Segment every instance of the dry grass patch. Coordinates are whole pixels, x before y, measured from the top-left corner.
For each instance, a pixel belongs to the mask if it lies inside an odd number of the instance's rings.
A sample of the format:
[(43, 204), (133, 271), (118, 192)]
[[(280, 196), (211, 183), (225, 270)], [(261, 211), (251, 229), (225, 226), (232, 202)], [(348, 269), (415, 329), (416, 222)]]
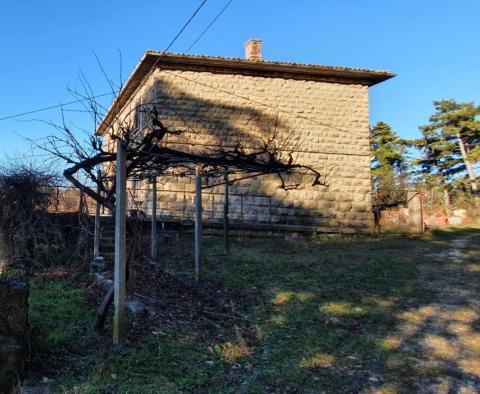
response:
[(320, 306), (320, 311), (326, 314), (341, 316), (356, 315), (360, 315), (366, 313), (362, 307), (352, 305), (351, 303), (343, 302), (329, 302), (331, 303), (326, 303)]
[(461, 360), (460, 359), (459, 365), (461, 369), (465, 372), (480, 378), (480, 356), (476, 356), (474, 357), (468, 357)]
[(387, 351), (391, 351), (394, 350), (399, 349), (402, 343), (402, 339), (400, 336), (396, 335), (390, 335), (380, 341), (380, 344), (381, 348)]
[(313, 356), (308, 358), (303, 358), (300, 364), (300, 368), (304, 368), (313, 370), (322, 368), (326, 368), (332, 366), (335, 360), (335, 356), (328, 354), (317, 354)]
[(473, 333), (469, 332), (459, 336), (459, 340), (462, 345), (466, 351), (466, 352), (480, 355), (480, 333)]
[(480, 272), (480, 264), (468, 264), (466, 265), (465, 266), (465, 270), (469, 272), (475, 273)]
[(251, 350), (246, 344), (242, 343), (235, 344), (231, 342), (226, 342), (212, 347), (211, 346), (210, 351), (220, 356), (222, 360), (230, 364), (237, 362), (241, 358), (252, 354)]
[(472, 333), (473, 330), (471, 326), (463, 323), (454, 322), (454, 323), (449, 324), (447, 328), (449, 332), (458, 336), (463, 336), (463, 335)]
[(294, 297), (295, 293), (290, 291), (281, 291), (277, 293), (272, 301), (273, 305), (279, 306), (283, 305), (290, 301)]
[(395, 384), (387, 383), (383, 385), (375, 389), (374, 389), (373, 393), (376, 394), (397, 394), (398, 392), (397, 387)]
[(449, 360), (451, 361), (457, 359), (461, 350), (458, 346), (453, 344), (449, 341), (443, 337), (438, 335), (429, 334), (424, 338), (424, 343), (426, 347), (426, 355), (429, 357), (433, 356), (439, 358), (443, 360)]
[(461, 308), (453, 311), (448, 312), (444, 312), (442, 316), (442, 319), (447, 320), (453, 320), (459, 322), (463, 322), (468, 323), (472, 322), (477, 319), (478, 314), (473, 310), (469, 308)]

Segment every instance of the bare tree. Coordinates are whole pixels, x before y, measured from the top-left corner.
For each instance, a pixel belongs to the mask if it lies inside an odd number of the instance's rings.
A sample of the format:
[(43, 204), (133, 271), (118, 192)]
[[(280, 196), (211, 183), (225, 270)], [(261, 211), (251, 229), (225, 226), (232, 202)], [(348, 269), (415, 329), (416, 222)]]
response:
[[(296, 158), (300, 143), (299, 138), (293, 133), (282, 133), (277, 117), (269, 120), (271, 128), (262, 133), (253, 130), (249, 133), (242, 132), (227, 143), (206, 144), (198, 143), (198, 136), (201, 132), (190, 125), (188, 121), (184, 121), (185, 127), (174, 128), (166, 126), (164, 103), (151, 101), (137, 105), (121, 119), (118, 115), (107, 125), (102, 138), (92, 134), (87, 135), (85, 141), (79, 141), (62, 116), (63, 122), (59, 125), (52, 125), (57, 130), (57, 134), (35, 142), (37, 146), (65, 164), (66, 168), (63, 173), (66, 179), (85, 194), (104, 206), (113, 213), (115, 206), (115, 184), (114, 171), (116, 156), (115, 147), (117, 140), (126, 145), (127, 178), (141, 180), (162, 176), (181, 177), (192, 177), (195, 173), (195, 167), (200, 165), (208, 187), (224, 184), (225, 181), (230, 185), (246, 179), (266, 175), (275, 175), (279, 180), (279, 187), (287, 190), (297, 188), (306, 183), (326, 186), (326, 181), (314, 167), (297, 162)], [(82, 102), (97, 127), (106, 110), (94, 99), (88, 84), (80, 98), (91, 98)], [(103, 324), (108, 307), (114, 293), (109, 291), (98, 314), (96, 327), (100, 328)], [(131, 265), (137, 257), (130, 254), (126, 265)], [(139, 126), (135, 120), (139, 115), (144, 120)], [(102, 169), (100, 177), (98, 169)]]
[[(277, 176), (280, 181), (280, 187), (287, 190), (297, 188), (306, 183), (327, 186), (326, 182), (314, 167), (296, 162), (294, 158), (298, 147), (298, 141), (294, 142), (292, 137), (282, 138), (276, 128), (267, 135), (238, 140), (228, 146), (222, 145), (215, 146), (201, 145), (201, 149), (197, 148), (195, 143), (177, 139), (173, 142), (169, 137), (185, 137), (193, 131), (168, 129), (164, 124), (155, 103), (137, 105), (134, 110), (140, 112), (146, 120), (141, 129), (126, 121), (118, 121), (111, 125), (103, 137), (113, 142), (120, 140), (127, 146), (127, 178), (146, 179), (161, 176), (187, 177), (195, 175), (195, 165), (200, 164), (203, 168), (203, 174), (210, 188), (224, 183), (224, 174), (228, 171), (230, 184), (249, 178), (270, 174)], [(115, 204), (115, 179), (113, 178), (116, 155), (113, 149), (114, 143), (106, 147), (100, 136), (88, 135), (86, 143), (78, 140), (64, 121), (62, 125), (53, 125), (60, 132), (34, 143), (39, 147), (51, 154), (53, 158), (61, 159), (67, 167), (63, 173), (66, 179), (87, 195), (113, 212)], [(98, 111), (99, 104), (92, 104), (88, 106), (93, 113)], [(103, 169), (101, 178), (96, 171), (99, 167)], [(94, 118), (99, 120), (99, 115), (95, 114)]]

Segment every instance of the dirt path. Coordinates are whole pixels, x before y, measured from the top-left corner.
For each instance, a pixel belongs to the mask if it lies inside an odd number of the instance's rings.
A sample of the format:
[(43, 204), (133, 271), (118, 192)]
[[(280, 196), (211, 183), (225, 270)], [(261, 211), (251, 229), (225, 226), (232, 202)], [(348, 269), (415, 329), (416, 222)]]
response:
[(471, 257), (469, 251), (470, 237), (463, 236), (454, 239), (447, 250), (441, 253), (425, 256), (432, 261), (420, 266), (418, 273), (422, 286), (435, 294), (433, 301), (424, 305), (409, 309), (399, 314), (400, 324), (397, 331), (388, 338), (393, 348), (397, 347), (397, 352), (390, 362), (396, 369), (404, 369), (418, 393), (480, 393), (480, 334), (475, 327), (480, 316), (480, 304), (476, 297), (477, 292), (470, 286), (474, 273), (480, 271), (479, 261)]

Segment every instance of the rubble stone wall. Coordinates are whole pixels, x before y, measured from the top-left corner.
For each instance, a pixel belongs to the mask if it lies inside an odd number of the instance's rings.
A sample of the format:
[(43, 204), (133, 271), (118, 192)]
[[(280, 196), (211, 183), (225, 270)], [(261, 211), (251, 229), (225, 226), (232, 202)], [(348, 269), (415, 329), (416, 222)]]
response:
[(22, 376), (25, 352), (25, 347), (28, 323), (28, 285), (21, 280), (4, 278), (0, 280), (0, 393), (12, 393), (17, 383), (18, 378)]

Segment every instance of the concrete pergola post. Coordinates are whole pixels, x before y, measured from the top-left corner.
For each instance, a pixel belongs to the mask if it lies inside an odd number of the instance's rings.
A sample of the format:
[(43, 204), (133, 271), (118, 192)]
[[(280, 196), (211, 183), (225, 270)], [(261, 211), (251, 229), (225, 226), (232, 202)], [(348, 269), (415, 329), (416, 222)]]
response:
[(202, 257), (202, 185), (201, 166), (196, 164), (195, 173), (195, 282), (197, 283), (199, 280), (199, 273)]
[(225, 183), (224, 186), (224, 210), (223, 214), (224, 224), (224, 244), (225, 254), (229, 254), (230, 245), (229, 234), (229, 188), (228, 171), (225, 171), (224, 178)]
[[(95, 218), (94, 227), (94, 258), (100, 257), (100, 211), (101, 207), (100, 203), (96, 200)], [(100, 182), (101, 175), (101, 171), (99, 170), (97, 174), (97, 177)], [(97, 194), (100, 194), (100, 186), (101, 185), (97, 184)]]
[(117, 141), (116, 171), (116, 185), (115, 222), (115, 254), (114, 277), (114, 307), (113, 342), (115, 345), (123, 342), (125, 335), (125, 307), (126, 285), (126, 145), (121, 141)]
[(157, 227), (157, 186), (156, 177), (152, 179), (151, 185), (152, 189), (151, 191), (152, 195), (152, 201), (151, 224), (151, 255), (152, 259), (156, 259), (157, 255), (157, 250), (158, 250), (157, 246), (158, 242)]

